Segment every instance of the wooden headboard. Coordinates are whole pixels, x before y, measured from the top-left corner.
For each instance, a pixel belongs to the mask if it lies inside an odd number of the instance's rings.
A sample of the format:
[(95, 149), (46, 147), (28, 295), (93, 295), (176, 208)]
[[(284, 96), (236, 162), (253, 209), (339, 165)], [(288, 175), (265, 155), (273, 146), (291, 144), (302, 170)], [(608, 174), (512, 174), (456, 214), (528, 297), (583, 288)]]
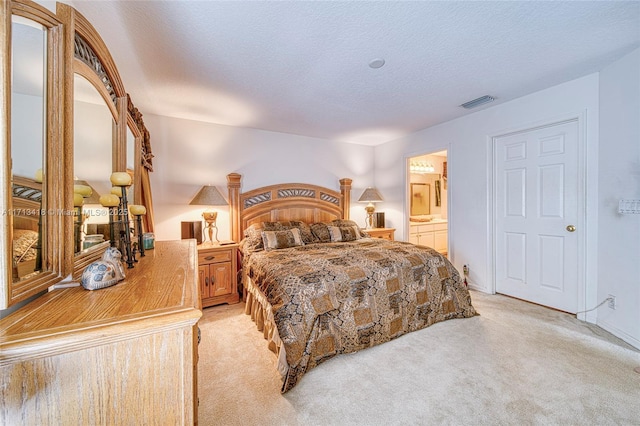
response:
[(18, 176), (14, 176), (12, 180), (13, 210), (13, 219), (14, 229), (24, 229), (28, 230), (39, 231), (39, 224), (42, 196), (42, 184), (31, 179)]
[(42, 268), (40, 240), (38, 236), (40, 232), (40, 216), (42, 212), (42, 184), (32, 179), (18, 176), (12, 176), (12, 213), (13, 226), (11, 232), (11, 237), (13, 241), (12, 254), (16, 261), (13, 265), (12, 280), (17, 281), (31, 276)]
[(232, 173), (227, 176), (229, 196), (231, 228), (231, 239), (237, 242), (242, 239), (244, 230), (252, 224), (267, 221), (281, 221), (294, 220), (303, 221), (307, 223), (328, 221), (336, 219), (349, 219), (350, 195), (352, 180), (348, 178), (340, 179), (340, 192), (312, 184), (291, 183), (281, 184), (262, 187), (240, 194), (241, 180), (241, 174)]

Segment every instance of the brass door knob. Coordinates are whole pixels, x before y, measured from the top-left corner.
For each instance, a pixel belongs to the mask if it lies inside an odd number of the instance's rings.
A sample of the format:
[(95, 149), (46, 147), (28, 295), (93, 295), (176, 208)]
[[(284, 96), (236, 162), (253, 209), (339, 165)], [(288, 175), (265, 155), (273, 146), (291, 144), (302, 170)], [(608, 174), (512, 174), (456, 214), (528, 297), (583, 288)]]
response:
[(570, 232), (574, 232), (576, 229), (577, 228), (573, 225), (568, 225), (566, 228), (567, 231)]

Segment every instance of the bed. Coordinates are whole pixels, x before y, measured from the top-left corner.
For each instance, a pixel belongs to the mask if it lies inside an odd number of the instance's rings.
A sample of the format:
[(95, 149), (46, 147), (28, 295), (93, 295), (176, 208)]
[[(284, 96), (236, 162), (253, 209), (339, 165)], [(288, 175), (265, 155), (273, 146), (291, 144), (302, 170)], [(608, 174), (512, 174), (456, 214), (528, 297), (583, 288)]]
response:
[(277, 354), (279, 371), (283, 380), (281, 392), (287, 392), (298, 383), (306, 371), (339, 354), (353, 352), (377, 345), (444, 320), (476, 316), (468, 291), (455, 268), (444, 256), (430, 248), (403, 242), (371, 238), (349, 218), (351, 179), (341, 179), (339, 191), (308, 184), (287, 184), (264, 187), (240, 194), (240, 175), (228, 175), (233, 239), (241, 240), (242, 266), (241, 274), (247, 313), (262, 331), (270, 349)]
[(42, 189), (42, 184), (31, 179), (14, 175), (12, 185), (12, 195), (13, 237), (13, 277), (14, 281), (28, 278), (41, 268), (41, 254), (39, 244), (39, 222), (41, 209)]

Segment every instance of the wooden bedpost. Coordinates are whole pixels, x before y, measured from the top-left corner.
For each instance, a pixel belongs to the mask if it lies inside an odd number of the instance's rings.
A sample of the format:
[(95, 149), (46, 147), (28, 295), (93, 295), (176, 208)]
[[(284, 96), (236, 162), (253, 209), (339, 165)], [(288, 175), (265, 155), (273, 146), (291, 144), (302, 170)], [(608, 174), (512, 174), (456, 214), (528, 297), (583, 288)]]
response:
[(240, 200), (241, 175), (237, 173), (231, 173), (227, 175), (230, 212), (231, 234), (231, 239), (237, 243), (242, 239), (242, 235), (240, 235), (240, 208), (241, 210)]
[(343, 219), (349, 219), (350, 213), (350, 199), (351, 187), (352, 179), (348, 178), (340, 179), (340, 189), (343, 199)]

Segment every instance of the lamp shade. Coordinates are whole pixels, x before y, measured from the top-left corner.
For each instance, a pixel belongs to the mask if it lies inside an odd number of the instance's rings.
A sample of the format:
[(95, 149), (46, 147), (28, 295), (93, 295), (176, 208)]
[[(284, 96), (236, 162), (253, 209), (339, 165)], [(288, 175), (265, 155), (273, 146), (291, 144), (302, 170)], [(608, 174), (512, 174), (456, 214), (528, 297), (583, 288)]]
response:
[(204, 205), (208, 206), (219, 205), (228, 205), (228, 203), (216, 187), (211, 185), (204, 185), (191, 201), (189, 204), (192, 205)]
[(376, 189), (372, 187), (367, 187), (360, 197), (358, 201), (361, 202), (367, 202), (371, 203), (375, 202), (379, 202), (383, 201), (382, 197)]

